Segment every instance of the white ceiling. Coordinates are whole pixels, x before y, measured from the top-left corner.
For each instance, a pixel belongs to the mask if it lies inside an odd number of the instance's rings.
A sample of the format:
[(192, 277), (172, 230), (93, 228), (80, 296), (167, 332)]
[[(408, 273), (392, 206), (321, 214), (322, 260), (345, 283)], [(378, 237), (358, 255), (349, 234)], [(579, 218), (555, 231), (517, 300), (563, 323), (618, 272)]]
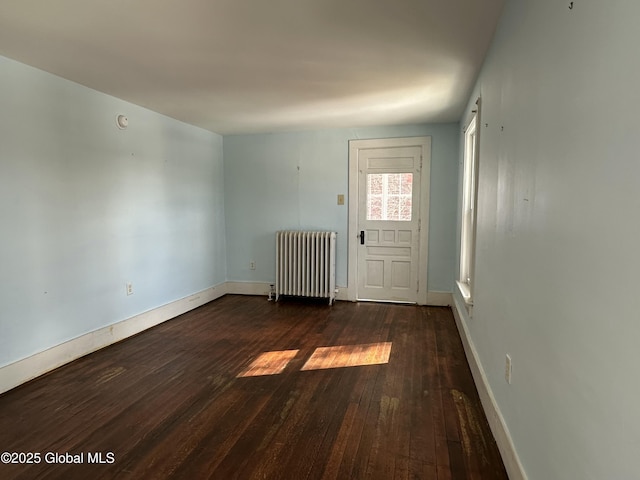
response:
[(71, 0), (7, 0), (0, 2), (0, 54), (183, 121), (222, 134), (268, 132), (288, 130), (455, 121), (460, 118), (497, 23), (505, 0)]

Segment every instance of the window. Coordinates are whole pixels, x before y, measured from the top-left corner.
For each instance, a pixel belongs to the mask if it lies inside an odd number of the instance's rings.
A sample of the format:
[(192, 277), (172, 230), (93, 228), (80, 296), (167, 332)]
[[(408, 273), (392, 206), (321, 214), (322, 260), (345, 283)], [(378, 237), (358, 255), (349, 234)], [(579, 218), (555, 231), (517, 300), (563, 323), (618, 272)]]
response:
[[(478, 111), (475, 111), (464, 133), (464, 142), (462, 208), (460, 267), (458, 285), (466, 303), (472, 306), (475, 246), (476, 218), (477, 187), (478, 179)], [(477, 105), (479, 110), (480, 103), (478, 99)]]
[(386, 173), (384, 174), (367, 174), (367, 220), (400, 221), (411, 221), (412, 217), (412, 187), (413, 173)]

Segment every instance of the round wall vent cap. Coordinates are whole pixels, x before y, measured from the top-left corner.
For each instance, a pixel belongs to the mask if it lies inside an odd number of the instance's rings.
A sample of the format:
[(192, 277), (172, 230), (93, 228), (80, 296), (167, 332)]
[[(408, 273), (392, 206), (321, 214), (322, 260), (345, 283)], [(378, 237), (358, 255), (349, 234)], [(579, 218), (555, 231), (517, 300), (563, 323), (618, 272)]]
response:
[(116, 123), (119, 129), (126, 129), (128, 125), (128, 120), (127, 116), (121, 114), (116, 116)]

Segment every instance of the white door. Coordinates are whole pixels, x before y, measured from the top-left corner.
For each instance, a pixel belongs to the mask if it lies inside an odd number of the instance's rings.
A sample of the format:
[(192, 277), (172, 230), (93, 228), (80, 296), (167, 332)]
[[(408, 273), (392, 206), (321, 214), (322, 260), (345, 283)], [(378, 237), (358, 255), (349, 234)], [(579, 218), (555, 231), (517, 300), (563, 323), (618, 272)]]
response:
[(420, 220), (422, 173), (422, 145), (410, 145), (381, 148), (363, 148), (358, 151), (358, 163), (357, 266), (357, 300), (397, 301), (414, 303), (418, 301), (420, 248)]

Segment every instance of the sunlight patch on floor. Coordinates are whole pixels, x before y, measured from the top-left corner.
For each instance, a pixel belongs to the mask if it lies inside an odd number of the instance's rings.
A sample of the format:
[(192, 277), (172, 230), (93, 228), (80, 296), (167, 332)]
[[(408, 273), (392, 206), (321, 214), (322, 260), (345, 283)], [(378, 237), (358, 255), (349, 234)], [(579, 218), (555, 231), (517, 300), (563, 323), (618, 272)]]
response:
[(246, 377), (250, 377), (268, 375), (275, 375), (281, 373), (292, 359), (296, 356), (299, 350), (282, 350), (280, 351), (275, 351), (265, 352), (258, 356), (244, 371), (237, 375), (237, 378)]
[(317, 348), (305, 364), (301, 369), (303, 371), (336, 368), (370, 365), (383, 364), (388, 363), (391, 350), (392, 342), (378, 342), (378, 343), (354, 345), (323, 347)]

